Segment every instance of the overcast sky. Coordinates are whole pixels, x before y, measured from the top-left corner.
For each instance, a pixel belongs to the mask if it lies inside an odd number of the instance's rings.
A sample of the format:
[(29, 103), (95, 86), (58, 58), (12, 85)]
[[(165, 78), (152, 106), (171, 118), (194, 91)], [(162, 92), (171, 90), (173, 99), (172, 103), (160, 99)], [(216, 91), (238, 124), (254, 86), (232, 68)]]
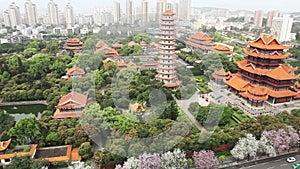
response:
[[(246, 1), (238, 0), (192, 0), (192, 7), (215, 7), (226, 8), (232, 10), (236, 10), (240, 9), (245, 10), (256, 10), (261, 9), (266, 11), (275, 9), (284, 12), (289, 12), (300, 11), (300, 0), (250, 0)], [(58, 4), (61, 11), (63, 11), (66, 4), (70, 2), (73, 7), (76, 14), (81, 13), (92, 13), (94, 8), (100, 6), (113, 6), (113, 0), (53, 0)], [(0, 0), (0, 11), (7, 9), (11, 2), (15, 2), (20, 8), (22, 13), (24, 13), (24, 4), (26, 0)], [(39, 14), (47, 12), (47, 3), (51, 0), (30, 0), (37, 4), (38, 12)], [(122, 4), (121, 8), (125, 9), (126, 0), (118, 0)], [(152, 8), (154, 8), (156, 0), (149, 0)], [(140, 5), (140, 0), (134, 0), (136, 5)], [(168, 2), (173, 2), (179, 0), (168, 0)]]

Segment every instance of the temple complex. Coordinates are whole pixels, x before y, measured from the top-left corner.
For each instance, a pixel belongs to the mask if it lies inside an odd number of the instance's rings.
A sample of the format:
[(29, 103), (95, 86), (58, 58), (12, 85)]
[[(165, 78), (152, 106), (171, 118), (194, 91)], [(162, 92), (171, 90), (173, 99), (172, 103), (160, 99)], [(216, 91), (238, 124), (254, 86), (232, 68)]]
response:
[(174, 30), (175, 25), (174, 21), (175, 21), (174, 17), (175, 13), (174, 13), (169, 10), (168, 10), (163, 13), (162, 12), (161, 22), (161, 26), (160, 30), (161, 30), (160, 50), (159, 65), (157, 69), (157, 73), (156, 78), (157, 79), (163, 82), (164, 82), (164, 86), (172, 88), (176, 88), (180, 86), (181, 85), (181, 81), (179, 81), (178, 76), (176, 71), (175, 58), (175, 32), (174, 34), (175, 28)]
[[(289, 54), (287, 51), (290, 47), (279, 43), (274, 37), (266, 35), (261, 35), (258, 39), (253, 42), (247, 42), (248, 47), (244, 49), (245, 54), (247, 55), (244, 60), (239, 61), (235, 61), (238, 66), (238, 73), (229, 76), (224, 70), (216, 71), (213, 75), (215, 82), (219, 83), (223, 76), (223, 82), (228, 85), (229, 90), (245, 100), (245, 105), (254, 108), (263, 108), (267, 105), (272, 107), (278, 104), (291, 102), (295, 99), (299, 98), (298, 85), (299, 84), (294, 82), (299, 79), (299, 75), (293, 74), (298, 68), (292, 68), (284, 63), (284, 59), (288, 58)], [(295, 90), (291, 90), (293, 86)]]
[(67, 51), (73, 51), (74, 53), (78, 53), (82, 52), (82, 50), (83, 42), (82, 42), (77, 38), (71, 38), (73, 39), (68, 39), (65, 45), (64, 46)]

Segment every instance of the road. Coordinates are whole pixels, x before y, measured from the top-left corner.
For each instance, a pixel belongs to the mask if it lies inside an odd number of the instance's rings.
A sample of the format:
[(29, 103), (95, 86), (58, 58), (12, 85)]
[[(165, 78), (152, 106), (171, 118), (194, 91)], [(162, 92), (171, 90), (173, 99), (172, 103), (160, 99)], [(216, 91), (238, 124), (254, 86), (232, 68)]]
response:
[(293, 163), (290, 163), (286, 162), (286, 158), (276, 160), (268, 162), (262, 163), (256, 165), (245, 167), (240, 168), (243, 169), (292, 169), (292, 165), (295, 163), (300, 163), (300, 155), (299, 155), (295, 156), (295, 157), (297, 161)]

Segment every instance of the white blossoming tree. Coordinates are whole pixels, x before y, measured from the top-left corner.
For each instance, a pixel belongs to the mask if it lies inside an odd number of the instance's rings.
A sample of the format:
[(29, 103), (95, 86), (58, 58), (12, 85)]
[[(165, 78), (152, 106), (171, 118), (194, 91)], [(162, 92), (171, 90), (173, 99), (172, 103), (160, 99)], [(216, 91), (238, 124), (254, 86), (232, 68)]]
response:
[(68, 169), (92, 169), (91, 166), (84, 165), (86, 164), (83, 162), (77, 162), (79, 163), (75, 163), (73, 166), (69, 166)]
[(232, 154), (234, 158), (241, 160), (245, 159), (246, 158), (254, 158), (256, 155), (258, 150), (259, 144), (255, 137), (251, 134), (246, 134), (245, 137), (241, 137), (238, 142), (232, 150), (231, 149), (231, 154)]
[(276, 156), (276, 151), (272, 145), (271, 145), (269, 141), (266, 137), (262, 136), (258, 142), (258, 153), (265, 154), (269, 156), (269, 157), (273, 157)]
[(187, 167), (187, 163), (186, 154), (182, 151), (180, 149), (176, 149), (172, 152), (169, 151), (161, 155), (161, 163), (162, 161), (161, 168), (164, 169), (174, 169), (185, 168)]

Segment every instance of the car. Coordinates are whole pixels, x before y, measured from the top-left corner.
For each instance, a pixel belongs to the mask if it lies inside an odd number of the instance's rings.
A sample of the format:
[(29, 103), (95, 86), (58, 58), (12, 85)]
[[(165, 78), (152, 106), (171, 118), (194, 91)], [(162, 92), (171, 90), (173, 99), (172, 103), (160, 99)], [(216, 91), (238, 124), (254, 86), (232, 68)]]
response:
[(298, 163), (296, 164), (294, 164), (292, 165), (293, 169), (300, 169), (300, 164)]
[(288, 157), (286, 161), (290, 163), (293, 162), (297, 161), (296, 160), (295, 157)]

